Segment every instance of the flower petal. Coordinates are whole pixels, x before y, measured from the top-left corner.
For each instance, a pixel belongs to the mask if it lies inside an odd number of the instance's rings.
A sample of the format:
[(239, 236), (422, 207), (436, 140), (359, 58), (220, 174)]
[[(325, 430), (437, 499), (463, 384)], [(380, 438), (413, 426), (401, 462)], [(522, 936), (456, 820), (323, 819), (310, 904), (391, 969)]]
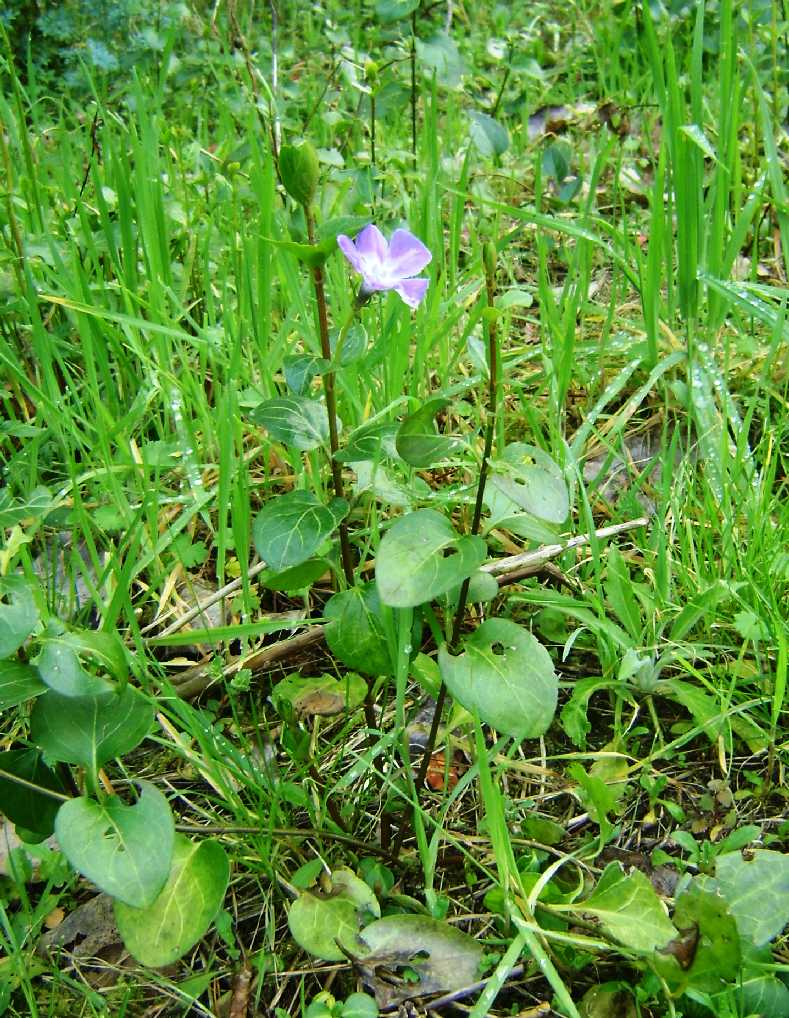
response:
[(389, 269), (392, 274), (402, 278), (406, 278), (415, 275), (431, 262), (432, 255), (428, 248), (416, 237), (408, 231), (403, 229), (398, 229), (393, 233), (389, 246)]
[(429, 280), (425, 278), (403, 279), (394, 288), (406, 304), (412, 308), (416, 308), (420, 303), (424, 297), (429, 284)]
[(361, 259), (352, 240), (346, 235), (339, 234), (337, 237), (337, 242), (340, 249), (346, 258), (350, 263), (356, 272), (362, 273)]
[(374, 224), (370, 224), (355, 237), (356, 251), (364, 258), (366, 266), (370, 269), (377, 263), (382, 265), (387, 259), (388, 247), (385, 237)]

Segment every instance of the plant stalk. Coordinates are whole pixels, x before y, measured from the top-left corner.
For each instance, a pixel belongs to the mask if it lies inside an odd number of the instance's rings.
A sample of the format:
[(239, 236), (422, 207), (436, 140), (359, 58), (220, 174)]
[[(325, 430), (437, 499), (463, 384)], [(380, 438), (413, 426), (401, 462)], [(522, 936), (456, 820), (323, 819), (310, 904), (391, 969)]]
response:
[[(498, 335), (495, 314), (491, 313), (487, 330), (487, 355), (489, 375), (487, 418), (483, 457), (478, 480), (471, 534), (476, 536), (480, 528), (489, 463), (495, 431), (498, 394)], [(438, 694), (427, 743), (421, 760), (416, 782), (415, 795), (423, 787), (436, 741), (447, 693), (446, 684), (442, 681)], [(450, 639), (450, 649), (456, 649), (461, 635), (471, 578), (467, 578), (461, 586)], [(487, 307), (495, 312), (496, 279), (495, 262), (484, 257)], [(392, 850), (393, 859), (397, 859), (405, 833), (405, 822), (400, 829)]]
[[(334, 490), (337, 498), (344, 498), (344, 490), (341, 467), (335, 456), (339, 449), (336, 415), (335, 370), (330, 370), (323, 377), (323, 382), (328, 420), (331, 456), (330, 461)], [(322, 356), (326, 361), (331, 361), (332, 356), (329, 338), (327, 308), (322, 267), (318, 265), (311, 268), (318, 312), (319, 332)], [(354, 584), (353, 563), (347, 525), (344, 519), (339, 526), (341, 558), (346, 581), (351, 588)], [(304, 208), (309, 244), (315, 245), (315, 227), (311, 210), (305, 204)]]

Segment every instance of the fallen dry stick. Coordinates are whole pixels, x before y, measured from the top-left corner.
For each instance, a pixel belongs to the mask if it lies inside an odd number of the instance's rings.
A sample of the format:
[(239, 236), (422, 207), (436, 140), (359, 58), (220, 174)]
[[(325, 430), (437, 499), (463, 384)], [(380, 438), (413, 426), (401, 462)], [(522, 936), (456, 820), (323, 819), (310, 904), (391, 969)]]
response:
[[(508, 578), (519, 579), (538, 571), (548, 562), (569, 550), (590, 544), (592, 539), (606, 539), (647, 525), (650, 521), (645, 517), (640, 517), (623, 523), (597, 529), (593, 535), (587, 534), (579, 535), (563, 543), (547, 545), (532, 551), (493, 560), (484, 564), (480, 569), (496, 576), (500, 585), (504, 585)], [(221, 671), (222, 678), (229, 678), (245, 667), (256, 673), (323, 641), (326, 627), (312, 624), (307, 630), (242, 657), (235, 658)], [(173, 686), (181, 697), (193, 699), (218, 679), (205, 665), (198, 665), (183, 672), (171, 679)], [(167, 632), (173, 632), (191, 620), (188, 613), (168, 627)], [(224, 588), (216, 594), (221, 597), (228, 590)], [(259, 564), (254, 569), (260, 571)]]

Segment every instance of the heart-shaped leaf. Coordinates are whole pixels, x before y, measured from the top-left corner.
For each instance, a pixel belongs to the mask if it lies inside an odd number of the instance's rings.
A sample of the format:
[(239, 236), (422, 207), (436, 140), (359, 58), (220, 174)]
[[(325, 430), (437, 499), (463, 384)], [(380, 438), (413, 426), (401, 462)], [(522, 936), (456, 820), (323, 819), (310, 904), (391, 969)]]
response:
[(663, 948), (679, 934), (669, 919), (666, 908), (657, 895), (648, 877), (638, 870), (625, 874), (620, 863), (614, 862), (607, 866), (592, 894), (586, 900), (567, 907), (573, 911), (595, 916), (609, 935), (633, 951), (650, 952)]
[(311, 492), (299, 490), (279, 496), (268, 501), (255, 520), (253, 527), (253, 538), (257, 551), (271, 569), (278, 572), (298, 565), (310, 558), (322, 543), (333, 531), (348, 512), (349, 506), (346, 500), (335, 498), (326, 506)]
[(325, 629), (326, 642), (332, 653), (348, 667), (364, 674), (376, 676), (392, 674), (392, 667), (383, 624), (380, 617), (381, 607), (377, 589), (373, 582), (360, 588), (355, 588), (337, 593), (325, 604), (324, 613), (329, 621)]
[(414, 467), (421, 468), (428, 467), (449, 457), (460, 445), (459, 440), (439, 434), (434, 421), (436, 414), (451, 402), (447, 399), (435, 398), (429, 400), (402, 422), (397, 432), (396, 443), (397, 451), (401, 458)]
[(58, 775), (44, 764), (41, 752), (33, 748), (0, 752), (0, 770), (24, 780), (28, 784), (22, 784), (0, 776), (0, 811), (16, 825), (44, 838), (48, 837), (53, 833), (56, 816), (62, 802), (38, 789), (48, 789), (63, 795), (66, 790)]
[(173, 845), (172, 862), (169, 877), (163, 889), (151, 905), (144, 909), (135, 908), (116, 900), (114, 906), (117, 925), (126, 948), (143, 965), (159, 967), (171, 964), (183, 955), (203, 936), (222, 904), (229, 880), (229, 864), (226, 854), (217, 841), (205, 840), (197, 844), (177, 833)]
[(118, 900), (134, 907), (143, 908), (152, 904), (162, 890), (170, 872), (175, 831), (171, 812), (165, 796), (149, 782), (139, 781), (142, 793), (137, 803), (129, 807), (113, 796), (102, 803), (85, 797), (71, 799), (61, 807), (56, 820), (55, 831), (60, 847), (72, 866), (98, 887)]
[(464, 643), (463, 652), (455, 657), (444, 647), (439, 651), (439, 666), (448, 690), (459, 703), (470, 711), (477, 711), (481, 720), (503, 733), (518, 739), (533, 738), (543, 734), (551, 723), (557, 704), (558, 680), (549, 654), (529, 631), (511, 621), (503, 619), (491, 619), (481, 624)]
[(31, 738), (50, 759), (86, 766), (93, 774), (109, 759), (122, 755), (137, 746), (149, 732), (154, 716), (154, 708), (138, 690), (127, 685), (122, 692), (89, 697), (67, 697), (50, 690), (39, 698), (31, 714)]
[[(274, 439), (301, 451), (307, 451), (318, 447), (328, 441), (329, 431), (326, 407), (323, 402), (301, 397), (280, 397), (260, 403), (249, 415), (252, 421), (265, 427)], [(338, 431), (341, 426), (338, 419)]]
[(288, 914), (288, 923), (293, 937), (302, 948), (317, 957), (330, 961), (344, 960), (346, 956), (342, 948), (352, 953), (358, 953), (360, 946), (358, 932), (367, 916), (380, 916), (380, 906), (370, 887), (349, 870), (343, 868), (334, 872), (331, 877), (332, 889), (326, 896), (315, 891), (305, 890), (291, 907)]
[(0, 711), (13, 707), (46, 691), (47, 687), (42, 681), (36, 669), (31, 666), (15, 660), (0, 661)]
[(0, 659), (9, 657), (19, 648), (38, 625), (39, 615), (32, 590), (27, 582), (22, 577), (10, 576), (0, 579)]
[(460, 537), (446, 518), (434, 510), (425, 509), (416, 511), (398, 519), (383, 537), (376, 560), (376, 580), (381, 602), (394, 607), (411, 607), (430, 601), (458, 586), (483, 563), (486, 552), (485, 541), (476, 536)]
[(505, 448), (503, 456), (491, 463), (490, 482), (526, 511), (541, 520), (558, 524), (564, 522), (569, 513), (569, 496), (562, 472), (550, 457), (540, 449), (521, 443), (512, 443)]
[[(480, 965), (483, 954), (483, 945), (467, 934), (441, 921), (422, 915), (403, 914), (387, 916), (368, 925), (361, 933), (361, 939), (366, 948), (359, 960), (366, 981), (372, 985), (380, 1008), (395, 1005), (413, 997), (451, 991), (475, 983), (480, 977)], [(400, 968), (413, 970), (417, 980), (393, 985), (392, 980), (379, 977), (378, 968), (388, 972)]]

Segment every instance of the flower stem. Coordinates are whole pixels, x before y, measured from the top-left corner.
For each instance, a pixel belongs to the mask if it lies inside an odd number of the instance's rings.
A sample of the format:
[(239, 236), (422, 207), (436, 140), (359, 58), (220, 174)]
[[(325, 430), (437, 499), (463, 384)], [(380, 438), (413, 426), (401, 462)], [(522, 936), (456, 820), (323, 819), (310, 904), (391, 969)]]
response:
[(412, 160), (414, 169), (416, 169), (417, 163), (417, 102), (416, 79), (416, 34), (417, 12), (415, 8), (411, 17), (411, 37), (410, 60), (411, 82), (411, 138)]
[[(489, 375), (487, 418), (483, 456), (478, 480), (471, 534), (476, 536), (480, 528), (488, 468), (495, 431), (498, 396), (498, 336), (495, 312), (496, 279), (495, 258), (484, 257), (487, 306), (492, 310), (487, 323), (487, 359)], [(416, 794), (423, 787), (436, 741), (447, 693), (446, 684), (442, 681), (438, 694), (427, 743), (421, 760), (416, 782)], [(458, 644), (462, 630), (471, 578), (467, 578), (461, 586), (450, 639), (450, 648), (454, 650)], [(393, 859), (397, 859), (405, 832), (405, 823), (400, 829), (392, 850)]]
[[(335, 494), (339, 498), (344, 498), (344, 491), (341, 467), (335, 456), (339, 448), (337, 426), (335, 384), (335, 372), (331, 369), (323, 377), (323, 382), (328, 420), (331, 456), (330, 464)], [(328, 321), (323, 271), (319, 264), (311, 268), (318, 312), (319, 332), (322, 357), (330, 362), (332, 355), (329, 338)], [(346, 521), (342, 520), (339, 527), (341, 557), (344, 575), (349, 587), (354, 585), (353, 562)], [(309, 244), (315, 245), (315, 227), (311, 209), (304, 205)]]

